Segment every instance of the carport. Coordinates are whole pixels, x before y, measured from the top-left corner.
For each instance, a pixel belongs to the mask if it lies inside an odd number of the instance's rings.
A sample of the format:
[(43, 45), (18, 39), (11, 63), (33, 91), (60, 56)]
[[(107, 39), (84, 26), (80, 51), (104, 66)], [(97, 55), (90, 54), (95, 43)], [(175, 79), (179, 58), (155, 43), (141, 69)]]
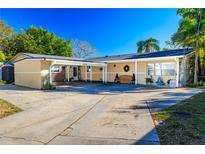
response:
[[(79, 58), (65, 57), (60, 56), (44, 55), (37, 54), (19, 53), (19, 54), (15, 56), (12, 60), (13, 64), (14, 62), (14, 66), (15, 84), (17, 85), (34, 88), (39, 89), (43, 89), (45, 84), (50, 83), (55, 85), (60, 84), (65, 84), (73, 80), (69, 80), (72, 78), (76, 81), (91, 81), (89, 82), (99, 81), (105, 83), (107, 83), (107, 63), (103, 62), (96, 62), (83, 59)], [(56, 75), (57, 77), (61, 76), (60, 80), (56, 82), (54, 81)], [(62, 69), (65, 72), (61, 73)]]
[[(89, 81), (91, 82), (96, 80), (93, 80), (93, 68), (98, 67), (100, 67), (100, 72), (99, 72), (102, 77), (102, 81), (103, 83), (107, 83), (107, 64), (102, 62), (97, 62), (81, 61), (63, 60), (58, 60), (48, 59), (46, 60), (51, 61), (51, 64), (49, 70), (50, 79), (50, 83), (53, 84), (54, 74), (57, 73), (54, 71), (59, 71), (58, 68), (58, 66), (60, 66), (65, 69), (65, 75), (69, 83), (70, 79), (71, 78), (76, 81), (83, 80), (86, 82)], [(80, 75), (83, 75), (83, 79), (82, 76), (80, 79)], [(98, 75), (99, 77), (99, 74)]]

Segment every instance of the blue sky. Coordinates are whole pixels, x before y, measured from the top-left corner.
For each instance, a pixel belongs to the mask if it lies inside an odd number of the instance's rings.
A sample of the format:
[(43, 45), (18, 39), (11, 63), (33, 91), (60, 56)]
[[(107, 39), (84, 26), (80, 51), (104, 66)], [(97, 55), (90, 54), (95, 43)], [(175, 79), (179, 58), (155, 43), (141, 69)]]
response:
[(99, 50), (99, 56), (119, 54), (136, 52), (136, 42), (142, 40), (153, 37), (159, 40), (161, 48), (166, 47), (164, 41), (169, 40), (172, 34), (176, 31), (178, 27), (178, 23), (180, 18), (176, 15), (176, 9), (0, 9), (0, 19), (6, 20), (8, 24), (14, 28), (14, 30), (18, 32), (20, 28), (27, 29), (30, 25), (34, 25), (39, 27), (41, 26), (46, 29), (65, 39), (76, 38), (89, 41), (93, 46)]

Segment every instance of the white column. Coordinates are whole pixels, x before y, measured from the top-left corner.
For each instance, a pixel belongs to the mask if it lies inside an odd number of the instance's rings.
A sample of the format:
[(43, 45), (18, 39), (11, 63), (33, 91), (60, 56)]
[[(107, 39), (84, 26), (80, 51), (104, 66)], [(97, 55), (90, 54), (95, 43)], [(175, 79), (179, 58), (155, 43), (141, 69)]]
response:
[(138, 69), (137, 66), (138, 68), (137, 62), (136, 60), (135, 63), (135, 85), (139, 84), (138, 83)]
[(183, 76), (183, 86), (187, 85), (186, 84), (187, 78), (187, 57), (184, 58), (184, 62), (183, 73), (184, 73)]
[(87, 66), (85, 66), (85, 82), (87, 82)]
[(105, 66), (103, 66), (102, 69), (102, 82), (105, 83)]
[(79, 80), (79, 66), (77, 66), (77, 80)]
[(104, 71), (104, 75), (105, 73), (104, 77), (105, 79), (104, 78), (105, 85), (107, 82), (107, 66), (106, 64)]
[(90, 82), (92, 82), (92, 66), (90, 66), (90, 73), (89, 71), (90, 75)]
[(67, 66), (67, 72), (68, 70), (67, 75), (68, 81), (69, 83), (70, 73), (70, 66)]
[(49, 74), (50, 84), (52, 84), (52, 69), (53, 65), (51, 63), (49, 70)]
[(176, 61), (176, 87), (179, 87), (179, 58), (177, 58)]

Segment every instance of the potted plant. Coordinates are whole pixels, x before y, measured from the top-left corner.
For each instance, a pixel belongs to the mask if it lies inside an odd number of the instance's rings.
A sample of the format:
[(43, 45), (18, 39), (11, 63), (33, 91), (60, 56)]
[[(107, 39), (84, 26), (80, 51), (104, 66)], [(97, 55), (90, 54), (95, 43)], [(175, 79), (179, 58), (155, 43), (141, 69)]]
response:
[(154, 81), (153, 80), (152, 76), (145, 78), (146, 82), (146, 84), (148, 84), (152, 85)]

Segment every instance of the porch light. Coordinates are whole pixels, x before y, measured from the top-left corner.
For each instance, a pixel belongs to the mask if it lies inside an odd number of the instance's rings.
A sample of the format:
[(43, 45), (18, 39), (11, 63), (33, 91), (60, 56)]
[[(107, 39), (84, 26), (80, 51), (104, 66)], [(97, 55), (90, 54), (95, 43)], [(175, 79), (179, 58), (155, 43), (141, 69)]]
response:
[(88, 68), (87, 72), (91, 72), (91, 67), (89, 65)]

